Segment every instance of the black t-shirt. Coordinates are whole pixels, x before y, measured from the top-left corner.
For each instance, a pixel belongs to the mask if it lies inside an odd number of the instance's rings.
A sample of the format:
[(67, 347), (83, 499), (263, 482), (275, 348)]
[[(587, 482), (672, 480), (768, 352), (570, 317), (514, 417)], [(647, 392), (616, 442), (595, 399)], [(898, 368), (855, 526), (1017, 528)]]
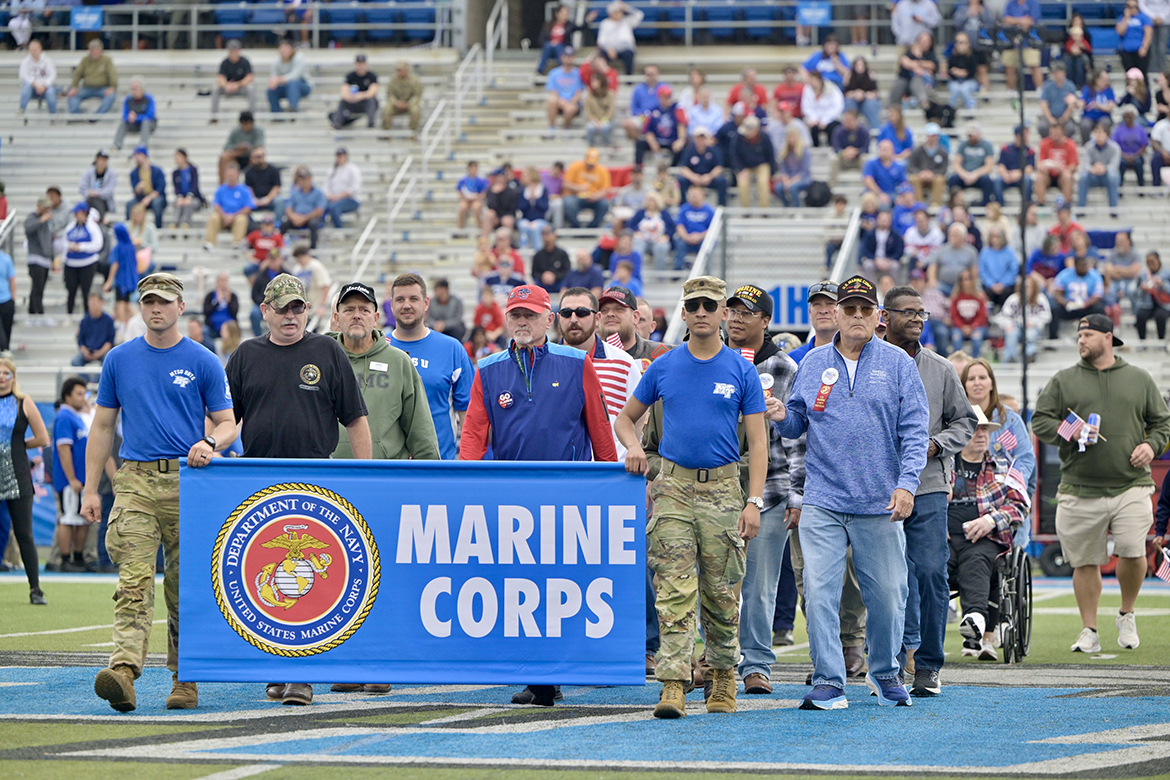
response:
[(320, 334), (306, 332), (301, 340), (289, 346), (275, 346), (267, 335), (244, 341), (230, 359), (226, 368), (236, 419), (243, 420), (242, 439), (245, 457), (287, 458), (329, 458), (339, 442), (338, 422), (345, 426), (368, 413), (354, 372), (344, 350), (338, 342)]
[(982, 63), (979, 58), (976, 52), (973, 51), (966, 54), (953, 53), (948, 61), (948, 74), (951, 68), (960, 68), (966, 71), (967, 75), (961, 78), (966, 79), (975, 79), (976, 75), (976, 68)]
[(235, 64), (226, 58), (221, 63), (218, 73), (224, 77), (228, 82), (238, 82), (243, 80), (248, 74), (252, 73), (252, 68), (248, 59), (242, 56)]
[(546, 271), (552, 271), (558, 282), (562, 280), (570, 269), (570, 258), (564, 249), (557, 247), (550, 251), (542, 248), (534, 253), (532, 260), (532, 275), (537, 284), (541, 283), (541, 275)]
[(506, 215), (514, 215), (518, 208), (519, 196), (519, 191), (509, 187), (498, 193), (489, 190), (485, 198), (485, 206), (490, 210), (501, 216)]
[(257, 199), (266, 197), (274, 187), (281, 187), (281, 178), (279, 169), (270, 164), (262, 169), (252, 165), (245, 169), (244, 176), (244, 181), (247, 186), (252, 189), (254, 195)]
[(369, 89), (370, 85), (377, 82), (377, 76), (373, 73), (369, 71), (364, 75), (357, 74), (356, 71), (352, 71), (345, 77), (345, 83), (358, 89), (350, 91), (363, 92)]
[(976, 501), (976, 490), (978, 477), (982, 467), (982, 463), (970, 463), (964, 460), (960, 454), (956, 454), (954, 464), (955, 474), (952, 497), (948, 507), (948, 531), (952, 537), (964, 537), (963, 524), (979, 517), (979, 512)]
[[(903, 56), (917, 62), (933, 62), (935, 65), (935, 75), (938, 71), (937, 66), (939, 61), (933, 51), (927, 51), (921, 56), (916, 56), (912, 50), (908, 48), (903, 52)], [(899, 65), (898, 74), (898, 78), (910, 80), (915, 74)]]

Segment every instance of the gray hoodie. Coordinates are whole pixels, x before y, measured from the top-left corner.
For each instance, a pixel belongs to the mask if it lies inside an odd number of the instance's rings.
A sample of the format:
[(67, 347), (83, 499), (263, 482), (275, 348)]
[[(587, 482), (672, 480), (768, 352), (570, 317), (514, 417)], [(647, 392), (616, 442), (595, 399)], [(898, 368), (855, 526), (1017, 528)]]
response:
[(28, 241), (28, 264), (49, 268), (54, 256), (52, 227), (50, 222), (41, 221), (39, 214), (34, 211), (27, 216), (24, 224), (26, 236)]
[(1095, 140), (1091, 140), (1082, 147), (1082, 171), (1087, 174), (1090, 168), (1097, 163), (1105, 164), (1108, 173), (1118, 174), (1121, 157), (1120, 145), (1108, 139), (1104, 147), (1098, 147)]
[(98, 179), (95, 167), (91, 165), (83, 174), (79, 186), (79, 190), (83, 200), (88, 199), (90, 190), (96, 190), (99, 197), (105, 201), (109, 211), (115, 211), (115, 193), (117, 185), (117, 178), (113, 169), (108, 166), (102, 178), (100, 186), (98, 184)]
[(947, 492), (950, 486), (950, 471), (954, 455), (965, 447), (975, 431), (976, 416), (963, 389), (957, 372), (950, 362), (936, 353), (920, 347), (914, 357), (929, 402), (929, 436), (939, 449), (933, 457), (929, 457), (921, 474), (916, 495)]

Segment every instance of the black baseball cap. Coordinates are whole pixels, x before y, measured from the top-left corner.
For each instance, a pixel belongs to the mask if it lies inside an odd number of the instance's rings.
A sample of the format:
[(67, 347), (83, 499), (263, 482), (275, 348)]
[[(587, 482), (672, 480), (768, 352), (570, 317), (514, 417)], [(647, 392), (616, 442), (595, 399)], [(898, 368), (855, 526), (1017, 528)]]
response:
[(859, 298), (876, 306), (878, 303), (876, 287), (867, 278), (856, 275), (839, 284), (837, 299), (840, 303), (852, 298)]
[(372, 287), (358, 282), (352, 282), (342, 287), (338, 295), (335, 307), (339, 310), (341, 304), (349, 295), (354, 294), (360, 295), (377, 307), (377, 302), (375, 292)]
[(1115, 347), (1123, 346), (1125, 343), (1114, 334), (1114, 324), (1111, 318), (1105, 315), (1099, 314), (1090, 314), (1080, 319), (1077, 328), (1078, 332), (1085, 330), (1092, 330), (1112, 335), (1112, 345)]
[(605, 290), (599, 300), (599, 305), (609, 301), (617, 302), (632, 310), (637, 310), (637, 302), (635, 297), (629, 289), (620, 285), (613, 285)]
[(747, 284), (737, 288), (732, 296), (726, 301), (729, 306), (735, 302), (742, 303), (750, 312), (764, 312), (770, 320), (773, 312), (773, 301), (770, 295), (762, 289), (754, 285)]
[(838, 284), (827, 280), (813, 284), (808, 288), (807, 297), (807, 302), (811, 303), (814, 298), (818, 296), (822, 296), (830, 299), (831, 301), (836, 302), (838, 298)]

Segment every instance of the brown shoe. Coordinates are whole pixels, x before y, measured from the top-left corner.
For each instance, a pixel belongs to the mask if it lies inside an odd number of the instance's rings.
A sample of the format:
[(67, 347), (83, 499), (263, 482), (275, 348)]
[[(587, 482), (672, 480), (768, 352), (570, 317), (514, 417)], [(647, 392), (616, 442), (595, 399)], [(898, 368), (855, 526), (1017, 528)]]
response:
[(660, 701), (655, 707), (653, 712), (654, 718), (671, 719), (680, 718), (686, 716), (686, 707), (683, 681), (665, 681), (660, 696)]
[(753, 673), (744, 678), (744, 689), (746, 694), (762, 695), (769, 695), (773, 693), (773, 689), (769, 680), (762, 673)]
[[(330, 690), (332, 692), (348, 693), (359, 692), (363, 691), (363, 684), (332, 684)], [(278, 698), (283, 698), (283, 690), (281, 696)]]
[(96, 695), (109, 702), (110, 706), (118, 712), (128, 712), (136, 709), (136, 696), (134, 686), (134, 676), (132, 670), (127, 665), (120, 665), (111, 669), (101, 669), (95, 679), (94, 688)]
[(867, 670), (867, 665), (863, 647), (854, 646), (856, 647), (843, 647), (843, 654), (847, 677), (856, 677), (864, 674)]
[(289, 683), (285, 685), (282, 704), (287, 705), (311, 705), (313, 697), (313, 690), (310, 684)]
[(173, 673), (173, 685), (172, 690), (165, 702), (166, 709), (192, 709), (198, 707), (198, 694), (197, 685), (192, 682), (179, 682), (177, 673)]
[(392, 689), (392, 684), (364, 684), (361, 688), (363, 693), (372, 694), (384, 694), (389, 693)]
[(654, 655), (647, 653), (645, 657), (646, 659), (646, 667), (645, 667), (647, 676), (653, 676), (656, 669), (656, 659)]
[(737, 687), (734, 670), (710, 669), (712, 690), (706, 704), (708, 713), (733, 713), (737, 711), (736, 701)]
[(286, 684), (280, 683), (269, 683), (266, 687), (266, 698), (273, 701), (282, 701)]

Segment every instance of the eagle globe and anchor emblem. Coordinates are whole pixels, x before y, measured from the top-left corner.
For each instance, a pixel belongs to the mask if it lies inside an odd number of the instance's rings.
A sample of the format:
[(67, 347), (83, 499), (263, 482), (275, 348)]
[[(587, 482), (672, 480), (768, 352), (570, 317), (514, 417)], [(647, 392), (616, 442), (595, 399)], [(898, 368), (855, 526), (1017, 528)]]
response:
[(362, 516), (350, 502), (331, 490), (305, 483), (289, 483), (270, 486), (253, 494), (233, 511), (221, 527), (212, 554), (212, 583), (218, 607), (233, 630), (256, 648), (277, 656), (302, 657), (328, 651), (346, 641), (359, 629), (372, 608), (380, 584), (380, 558), (372, 533)]

